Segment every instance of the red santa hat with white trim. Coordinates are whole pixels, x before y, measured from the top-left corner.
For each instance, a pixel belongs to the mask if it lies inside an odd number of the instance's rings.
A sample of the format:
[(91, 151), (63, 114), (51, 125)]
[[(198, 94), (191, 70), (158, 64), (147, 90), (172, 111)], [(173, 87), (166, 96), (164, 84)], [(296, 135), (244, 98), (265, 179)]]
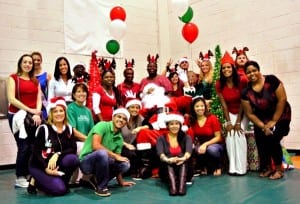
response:
[(48, 103), (47, 110), (48, 114), (51, 110), (52, 109), (56, 107), (56, 106), (60, 106), (64, 108), (65, 110), (67, 107), (64, 97), (55, 97), (49, 100), (51, 101)]

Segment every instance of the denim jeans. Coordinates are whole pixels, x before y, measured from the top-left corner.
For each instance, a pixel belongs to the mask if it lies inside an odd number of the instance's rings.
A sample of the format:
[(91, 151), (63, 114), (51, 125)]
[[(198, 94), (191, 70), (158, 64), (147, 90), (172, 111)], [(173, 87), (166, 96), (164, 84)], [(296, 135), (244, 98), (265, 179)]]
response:
[[(14, 134), (14, 136), (17, 146), (16, 168), (16, 176), (18, 177), (22, 176), (26, 176), (29, 174), (28, 169), (28, 164), (31, 153), (31, 145), (28, 138), (23, 139), (19, 138), (19, 132), (18, 132)], [(8, 117), (9, 125), (12, 133), (12, 122), (14, 115), (15, 114), (12, 114), (8, 113)]]
[(117, 161), (108, 156), (108, 152), (105, 150), (97, 150), (87, 155), (82, 159), (80, 163), (80, 167), (81, 171), (85, 174), (94, 174), (96, 177), (98, 184), (97, 182), (97, 187), (100, 189), (106, 188), (110, 180), (117, 175), (125, 173), (130, 167), (130, 163), (128, 162), (123, 162)]
[(218, 169), (222, 167), (222, 161), (224, 154), (225, 147), (224, 144), (220, 144), (216, 143), (218, 144), (212, 144), (207, 147), (206, 152), (205, 154), (199, 154), (198, 151), (199, 146), (196, 146), (195, 149), (197, 161), (197, 165), (201, 167), (207, 167), (214, 171), (216, 169)]

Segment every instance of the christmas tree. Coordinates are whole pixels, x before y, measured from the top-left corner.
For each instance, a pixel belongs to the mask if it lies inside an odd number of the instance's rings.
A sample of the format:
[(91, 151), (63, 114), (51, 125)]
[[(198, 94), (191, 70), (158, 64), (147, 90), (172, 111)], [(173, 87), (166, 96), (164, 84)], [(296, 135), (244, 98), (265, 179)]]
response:
[(88, 81), (89, 95), (87, 101), (87, 106), (91, 111), (92, 109), (92, 95), (95, 91), (96, 88), (100, 86), (100, 72), (98, 66), (98, 60), (96, 55), (97, 51), (93, 51), (91, 55), (90, 66), (89, 72), (90, 76), (90, 80)]
[(225, 120), (223, 113), (223, 110), (219, 99), (216, 93), (215, 85), (217, 80), (220, 78), (221, 60), (222, 56), (221, 52), (220, 47), (218, 44), (215, 49), (215, 63), (213, 77), (213, 83), (212, 96), (211, 111), (213, 114), (217, 116), (222, 124), (226, 121)]

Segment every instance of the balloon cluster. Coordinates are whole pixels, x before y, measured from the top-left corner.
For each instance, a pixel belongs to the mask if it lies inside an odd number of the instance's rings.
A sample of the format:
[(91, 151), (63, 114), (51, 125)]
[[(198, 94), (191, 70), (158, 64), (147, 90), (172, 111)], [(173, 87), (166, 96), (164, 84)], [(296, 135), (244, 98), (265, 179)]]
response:
[(173, 10), (182, 22), (185, 23), (182, 29), (182, 35), (185, 40), (190, 43), (192, 43), (197, 39), (199, 32), (197, 25), (189, 21), (191, 21), (193, 17), (193, 10), (191, 6), (189, 6), (189, 4), (188, 0), (172, 0)]
[(125, 21), (126, 17), (126, 13), (124, 9), (122, 7), (118, 6), (114, 7), (113, 7), (110, 12), (110, 16), (111, 22), (109, 27), (109, 31), (111, 35), (114, 39), (109, 40), (106, 44), (106, 48), (109, 53), (114, 55), (115, 54), (119, 51), (120, 47), (120, 45), (118, 41), (122, 39), (126, 32), (126, 26), (127, 28)]

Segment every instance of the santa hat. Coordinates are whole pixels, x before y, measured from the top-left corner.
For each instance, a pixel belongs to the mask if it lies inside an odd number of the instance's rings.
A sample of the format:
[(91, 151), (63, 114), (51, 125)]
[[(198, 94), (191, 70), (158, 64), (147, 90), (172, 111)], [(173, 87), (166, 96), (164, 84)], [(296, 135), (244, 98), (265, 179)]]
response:
[(221, 60), (221, 65), (225, 64), (226, 63), (230, 63), (232, 65), (236, 64), (235, 63), (233, 59), (230, 55), (228, 51), (227, 50)]
[(142, 105), (140, 100), (138, 99), (137, 99), (131, 98), (133, 99), (129, 99), (125, 106), (125, 108), (127, 108), (131, 106), (132, 105), (139, 105), (140, 108), (142, 108)]
[(181, 64), (183, 62), (189, 62), (187, 57), (181, 57), (183, 58), (179, 59), (178, 63)]
[(248, 47), (244, 47), (243, 49), (239, 49), (239, 50), (235, 47), (234, 46), (232, 53), (232, 54), (236, 54), (236, 56), (238, 56), (242, 54), (246, 56), (247, 56), (246, 53), (246, 51), (249, 51)]
[(184, 122), (184, 117), (178, 113), (176, 112), (171, 112), (165, 116), (165, 123), (167, 123), (171, 121), (177, 121), (181, 123), (181, 126)]
[(55, 108), (57, 106), (62, 106), (65, 110), (67, 106), (64, 98), (62, 97), (55, 97), (49, 100), (51, 101), (49, 102), (47, 108), (47, 112), (49, 113), (51, 109)]
[(128, 68), (133, 68), (134, 66), (134, 59), (131, 59), (131, 61), (126, 59), (125, 60), (125, 67)]
[(127, 109), (125, 108), (117, 108), (119, 109), (115, 109), (113, 112), (112, 116), (115, 116), (117, 114), (124, 114), (126, 116), (127, 120), (128, 121), (130, 117), (130, 115)]
[(214, 56), (212, 52), (211, 52), (209, 49), (207, 53), (203, 55), (203, 54), (201, 51), (199, 54), (199, 58), (202, 60), (210, 60), (210, 57), (213, 56)]

